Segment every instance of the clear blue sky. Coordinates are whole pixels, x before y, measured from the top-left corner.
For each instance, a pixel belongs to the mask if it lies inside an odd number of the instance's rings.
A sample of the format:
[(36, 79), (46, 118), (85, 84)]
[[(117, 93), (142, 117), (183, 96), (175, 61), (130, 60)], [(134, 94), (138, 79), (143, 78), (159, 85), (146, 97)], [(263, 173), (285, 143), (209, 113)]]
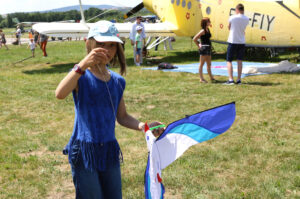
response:
[[(0, 0), (0, 14), (6, 14), (16, 12), (20, 12), (41, 11), (46, 10), (63, 7), (68, 6), (79, 5), (79, 0)], [(101, 5), (103, 4), (119, 6), (124, 7), (132, 7), (138, 4), (139, 3), (143, 1), (141, 0), (81, 0), (83, 5)]]

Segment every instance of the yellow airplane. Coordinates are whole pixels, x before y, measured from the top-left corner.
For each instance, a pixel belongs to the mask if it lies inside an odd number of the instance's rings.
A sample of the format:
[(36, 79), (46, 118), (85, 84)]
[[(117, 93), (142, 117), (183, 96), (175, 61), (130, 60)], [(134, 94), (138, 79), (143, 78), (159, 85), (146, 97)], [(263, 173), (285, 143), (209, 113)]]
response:
[[(280, 1), (272, 0), (190, 0), (142, 0), (144, 1), (127, 13), (125, 17), (129, 17), (145, 7), (150, 11), (157, 15), (161, 19), (162, 23), (144, 24), (147, 36), (182, 36), (191, 37), (198, 33), (201, 28), (200, 24), (202, 17), (210, 17), (212, 26), (211, 29), (213, 42), (226, 43), (229, 34), (228, 25), (228, 20), (231, 15), (235, 14), (235, 6), (239, 3), (243, 3), (245, 7), (245, 15), (249, 17), (249, 25), (246, 30), (246, 46), (265, 47), (300, 47), (300, 0), (282, 0)], [(40, 23), (33, 26), (34, 29), (41, 33), (56, 37), (83, 37), (87, 35), (89, 28), (94, 24), (85, 23), (82, 9), (81, 8), (82, 18), (82, 23)], [(131, 29), (132, 23), (115, 23), (118, 29), (121, 37), (128, 37)]]

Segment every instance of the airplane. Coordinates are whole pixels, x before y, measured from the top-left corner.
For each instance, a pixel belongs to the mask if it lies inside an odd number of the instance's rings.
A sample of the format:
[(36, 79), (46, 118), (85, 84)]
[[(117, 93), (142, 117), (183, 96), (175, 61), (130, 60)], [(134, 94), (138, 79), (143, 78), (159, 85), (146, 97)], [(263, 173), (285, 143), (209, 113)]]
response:
[[(144, 0), (139, 4), (126, 14), (125, 18), (129, 17), (136, 13), (145, 7), (160, 18), (161, 23), (144, 23), (145, 29), (147, 36), (153, 36), (166, 37), (175, 36), (192, 37), (200, 31), (200, 22), (203, 17), (209, 17), (211, 20), (212, 41), (220, 43), (226, 43), (229, 34), (228, 23), (229, 17), (235, 13), (235, 6), (239, 3), (243, 3), (245, 7), (245, 13), (249, 18), (249, 26), (246, 30), (246, 46), (253, 47), (268, 47), (275, 48), (300, 47), (300, 0), (209, 0)], [(81, 4), (81, 0), (79, 0), (82, 18), (81, 23), (40, 23), (33, 25), (33, 29), (44, 34), (55, 37), (86, 37), (90, 27), (94, 24), (85, 22)], [(133, 23), (114, 23), (119, 31), (120, 37), (128, 37)], [(156, 45), (150, 45), (153, 47)]]
[[(30, 27), (31, 27), (35, 24), (40, 23), (42, 22), (33, 22), (29, 21), (27, 22), (18, 22), (15, 26)], [(66, 20), (62, 21), (57, 21), (55, 22), (62, 23), (75, 23), (75, 20)], [(54, 22), (49, 22), (52, 23), (56, 23)]]

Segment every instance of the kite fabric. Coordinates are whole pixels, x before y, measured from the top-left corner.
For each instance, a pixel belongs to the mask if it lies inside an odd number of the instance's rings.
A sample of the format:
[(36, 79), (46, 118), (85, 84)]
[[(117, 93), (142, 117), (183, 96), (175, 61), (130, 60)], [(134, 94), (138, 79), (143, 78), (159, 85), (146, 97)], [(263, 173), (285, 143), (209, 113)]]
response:
[(228, 130), (232, 125), (235, 119), (236, 112), (235, 109), (235, 102), (227, 104), (185, 117), (168, 125), (164, 132), (156, 139), (147, 125), (145, 128), (145, 136), (149, 153), (148, 154), (148, 160), (145, 173), (145, 199), (163, 199), (165, 190), (161, 178), (161, 171), (177, 159), (190, 147), (196, 144), (212, 139)]

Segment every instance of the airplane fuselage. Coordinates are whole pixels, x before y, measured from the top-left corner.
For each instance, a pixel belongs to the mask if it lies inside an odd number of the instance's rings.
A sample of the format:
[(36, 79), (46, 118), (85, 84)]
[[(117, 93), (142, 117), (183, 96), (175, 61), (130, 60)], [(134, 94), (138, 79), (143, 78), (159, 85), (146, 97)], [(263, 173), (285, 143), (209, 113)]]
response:
[(235, 6), (239, 3), (243, 3), (245, 7), (245, 15), (249, 17), (249, 25), (246, 30), (246, 42), (248, 46), (275, 47), (300, 47), (300, 0), (284, 0), (281, 2), (269, 2), (245, 1), (229, 0), (144, 0), (144, 3), (147, 8), (159, 16), (163, 22), (168, 22), (178, 28), (173, 30), (177, 36), (187, 36), (192, 37), (201, 29), (200, 24), (202, 17), (210, 17), (212, 25), (211, 30), (213, 35), (212, 40), (222, 43), (226, 43), (229, 34), (228, 21), (230, 16), (235, 14)]

